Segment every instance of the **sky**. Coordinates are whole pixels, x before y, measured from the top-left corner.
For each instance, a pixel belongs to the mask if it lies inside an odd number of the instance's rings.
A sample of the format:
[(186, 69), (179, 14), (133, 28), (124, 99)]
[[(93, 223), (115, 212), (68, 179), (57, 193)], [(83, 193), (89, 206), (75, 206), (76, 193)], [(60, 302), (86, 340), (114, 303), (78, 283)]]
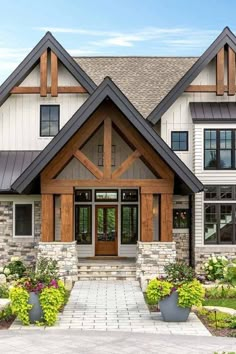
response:
[(200, 56), (227, 25), (236, 33), (236, 0), (108, 0), (39, 0), (12, 0), (8, 1), (0, 0), (1, 9), (0, 34), (0, 83), (2, 83), (24, 58), (47, 31), (51, 31), (56, 38), (72, 56), (125, 56), (129, 55), (152, 56)]

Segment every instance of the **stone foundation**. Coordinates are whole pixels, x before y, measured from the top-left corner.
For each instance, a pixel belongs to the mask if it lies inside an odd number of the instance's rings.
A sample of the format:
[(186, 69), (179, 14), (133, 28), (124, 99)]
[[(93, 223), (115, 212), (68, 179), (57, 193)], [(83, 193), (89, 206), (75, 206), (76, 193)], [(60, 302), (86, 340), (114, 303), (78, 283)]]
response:
[(149, 280), (153, 278), (165, 275), (164, 270), (164, 266), (170, 263), (175, 262), (176, 258), (176, 247), (175, 242), (138, 242), (137, 245), (136, 273), (136, 277), (140, 282), (142, 290), (145, 291), (147, 285)]
[(173, 231), (173, 240), (176, 244), (176, 259), (179, 261), (183, 261), (189, 264), (189, 234), (188, 232), (184, 233), (174, 233)]
[(13, 202), (9, 201), (0, 202), (0, 266), (4, 266), (8, 262), (9, 262), (12, 256), (16, 256), (20, 257), (26, 264), (32, 266), (36, 262), (37, 246), (40, 238), (41, 222), (41, 205), (40, 201), (34, 202), (34, 237), (24, 238), (18, 237), (13, 238)]
[(77, 255), (76, 242), (39, 242), (38, 249), (38, 254), (37, 258), (41, 257), (40, 256), (54, 259), (58, 261), (59, 270), (59, 274), (61, 278), (68, 281), (69, 280), (76, 281), (78, 278), (78, 260)]
[(236, 258), (236, 245), (227, 246), (223, 245), (220, 246), (213, 246), (195, 247), (195, 251), (194, 258), (196, 272), (199, 274), (204, 274), (204, 270), (202, 268), (203, 265), (213, 253), (217, 256), (224, 256), (228, 258), (229, 259)]

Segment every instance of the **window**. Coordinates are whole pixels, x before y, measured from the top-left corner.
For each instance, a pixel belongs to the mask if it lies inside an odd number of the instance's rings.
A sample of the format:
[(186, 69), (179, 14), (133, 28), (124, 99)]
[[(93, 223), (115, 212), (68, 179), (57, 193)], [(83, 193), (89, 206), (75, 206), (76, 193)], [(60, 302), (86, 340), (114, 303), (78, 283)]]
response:
[(206, 186), (205, 189), (204, 198), (206, 202), (204, 204), (204, 214), (205, 218), (204, 225), (204, 235), (206, 244), (229, 244), (236, 243), (236, 236), (235, 238), (236, 230), (236, 186)]
[(189, 228), (189, 210), (187, 209), (173, 209), (173, 228)]
[(121, 243), (124, 244), (136, 244), (138, 239), (138, 206), (136, 205), (122, 205), (121, 208)]
[(48, 137), (55, 136), (59, 131), (59, 105), (41, 105), (40, 108), (40, 136), (44, 137)]
[(92, 191), (90, 190), (75, 190), (75, 202), (91, 202), (92, 200)]
[[(104, 164), (103, 159), (104, 149), (103, 145), (98, 145), (98, 158), (97, 162), (98, 161), (97, 165), (99, 166), (103, 166)], [(111, 164), (114, 168), (115, 164), (116, 147), (116, 146), (117, 145), (112, 145), (112, 151)]]
[(17, 236), (23, 236), (21, 237), (28, 236), (33, 236), (33, 221), (32, 223), (33, 217), (33, 205), (31, 204), (15, 204), (14, 209), (14, 235)]
[(235, 130), (216, 130), (208, 129), (204, 131), (204, 169), (233, 169), (236, 167), (235, 162), (236, 161), (235, 156), (235, 148), (236, 144), (235, 143), (236, 135)]
[(121, 201), (124, 202), (137, 202), (138, 200), (138, 190), (133, 189), (127, 190), (127, 189), (125, 190), (121, 190)]
[(186, 131), (172, 131), (171, 134), (171, 146), (172, 150), (177, 151), (187, 151), (188, 149), (188, 132)]
[(102, 201), (100, 202), (107, 201), (107, 202), (114, 201), (118, 201), (118, 190), (95, 190), (95, 201), (97, 202)]
[(92, 206), (90, 205), (76, 205), (75, 208), (75, 238), (79, 244), (92, 244)]

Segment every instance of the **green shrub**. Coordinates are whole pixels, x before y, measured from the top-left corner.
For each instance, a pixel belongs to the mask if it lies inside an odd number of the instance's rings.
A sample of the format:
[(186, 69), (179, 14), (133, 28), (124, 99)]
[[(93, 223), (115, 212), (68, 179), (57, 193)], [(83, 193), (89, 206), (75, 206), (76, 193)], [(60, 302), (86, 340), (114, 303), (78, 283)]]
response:
[(151, 305), (157, 304), (160, 300), (169, 295), (170, 295), (171, 291), (173, 287), (173, 284), (167, 281), (163, 280), (159, 280), (155, 278), (150, 281), (147, 287), (147, 289), (146, 291), (148, 303)]
[(229, 263), (228, 259), (224, 256), (217, 256), (217, 257), (213, 254), (204, 265), (203, 268), (206, 274), (207, 279), (210, 280), (214, 281), (215, 280), (220, 280), (224, 279), (224, 269), (227, 265)]
[(177, 291), (179, 296), (178, 297), (178, 305), (185, 308), (190, 307), (190, 309), (193, 305), (197, 306), (201, 306), (204, 299), (205, 292), (203, 287), (200, 282), (196, 279), (192, 280), (194, 281), (187, 282), (178, 287)]
[(1, 285), (0, 286), (0, 298), (9, 298), (9, 291), (7, 285), (3, 284)]
[(166, 275), (166, 279), (170, 282), (174, 283), (175, 285), (180, 284), (187, 282), (189, 282), (193, 280), (195, 276), (195, 273), (192, 267), (188, 266), (186, 263), (182, 262), (177, 262), (175, 263), (171, 263), (165, 266), (164, 268)]
[(37, 280), (43, 283), (48, 283), (53, 279), (58, 279), (58, 265), (57, 261), (50, 258), (42, 257), (40, 257), (37, 263), (37, 267), (36, 269), (35, 276)]
[(5, 321), (9, 321), (12, 317), (13, 315), (12, 310), (10, 305), (9, 305), (1, 311), (0, 312), (0, 321), (4, 320)]
[(230, 284), (228, 285), (236, 286), (236, 260), (229, 262), (225, 267), (223, 273), (224, 278), (224, 282)]
[(214, 287), (206, 288), (205, 290), (205, 294), (206, 298), (213, 299), (225, 299), (236, 298), (236, 288), (226, 286), (222, 284)]
[(218, 328), (236, 328), (236, 316), (231, 315), (223, 312), (211, 310), (202, 309), (198, 311), (199, 315), (204, 316), (207, 321), (209, 325), (210, 326), (217, 329)]

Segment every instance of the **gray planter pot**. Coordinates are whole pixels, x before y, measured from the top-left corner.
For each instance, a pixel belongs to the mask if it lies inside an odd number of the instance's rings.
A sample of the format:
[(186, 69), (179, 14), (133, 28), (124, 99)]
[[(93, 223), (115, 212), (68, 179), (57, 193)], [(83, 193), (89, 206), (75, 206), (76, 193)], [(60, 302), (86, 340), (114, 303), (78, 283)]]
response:
[(30, 292), (30, 295), (28, 303), (34, 306), (32, 308), (29, 312), (29, 319), (31, 324), (33, 324), (37, 321), (38, 321), (42, 320), (43, 316), (43, 313), (42, 308), (40, 304), (39, 297), (39, 295), (34, 293), (35, 292)]
[(164, 321), (169, 322), (184, 322), (188, 319), (191, 309), (192, 308), (183, 308), (178, 306), (178, 294), (175, 290), (171, 295), (165, 298), (159, 302), (159, 307)]

